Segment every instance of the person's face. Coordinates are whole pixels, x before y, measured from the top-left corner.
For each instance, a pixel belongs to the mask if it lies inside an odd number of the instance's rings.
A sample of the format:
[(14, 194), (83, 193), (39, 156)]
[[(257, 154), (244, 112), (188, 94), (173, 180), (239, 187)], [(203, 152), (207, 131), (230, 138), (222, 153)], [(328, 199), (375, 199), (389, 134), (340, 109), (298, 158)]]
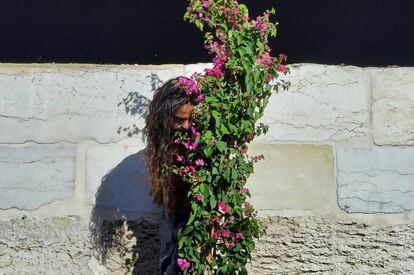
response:
[(173, 128), (176, 130), (187, 130), (190, 128), (191, 124), (191, 116), (194, 106), (190, 103), (186, 103), (188, 104), (181, 105), (178, 109), (174, 115), (173, 120)]

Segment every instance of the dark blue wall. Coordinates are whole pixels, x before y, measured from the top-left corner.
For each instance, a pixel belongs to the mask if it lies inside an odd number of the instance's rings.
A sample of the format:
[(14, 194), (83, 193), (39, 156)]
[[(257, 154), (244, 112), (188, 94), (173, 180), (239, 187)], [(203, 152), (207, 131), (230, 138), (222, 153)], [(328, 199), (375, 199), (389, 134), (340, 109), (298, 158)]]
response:
[[(51, 62), (155, 64), (208, 62), (209, 58), (203, 48), (203, 36), (193, 25), (181, 20), (188, 1), (182, 0), (146, 1), (140, 0), (1, 0), (0, 5), (0, 62)], [(414, 66), (414, 2), (409, 0), (253, 0), (239, 0), (249, 6), (251, 15), (255, 15), (274, 5), (278, 13), (276, 19), (279, 23), (279, 35), (271, 44), (276, 53), (283, 52), (289, 56), (289, 63), (308, 62), (331, 64), (338, 64), (342, 63), (365, 66), (378, 66), (391, 65)]]

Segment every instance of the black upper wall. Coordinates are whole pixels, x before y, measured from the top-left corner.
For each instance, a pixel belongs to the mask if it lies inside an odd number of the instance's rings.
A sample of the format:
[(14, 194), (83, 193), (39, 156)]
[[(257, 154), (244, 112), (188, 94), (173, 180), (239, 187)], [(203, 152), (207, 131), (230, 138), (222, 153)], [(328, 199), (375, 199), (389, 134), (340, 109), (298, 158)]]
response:
[[(147, 64), (184, 63), (209, 62), (210, 60), (203, 47), (203, 35), (191, 24), (182, 20), (187, 4), (187, 0), (150, 0), (1, 0), (0, 5), (0, 62), (112, 63)], [(414, 66), (414, 1), (410, 0), (246, 0), (239, 1), (248, 5), (252, 17), (273, 6), (278, 11), (274, 20), (279, 21), (278, 36), (270, 42), (275, 54), (283, 52), (288, 55), (288, 63), (307, 62), (329, 64), (338, 64), (342, 63), (363, 66), (382, 66), (389, 65)]]

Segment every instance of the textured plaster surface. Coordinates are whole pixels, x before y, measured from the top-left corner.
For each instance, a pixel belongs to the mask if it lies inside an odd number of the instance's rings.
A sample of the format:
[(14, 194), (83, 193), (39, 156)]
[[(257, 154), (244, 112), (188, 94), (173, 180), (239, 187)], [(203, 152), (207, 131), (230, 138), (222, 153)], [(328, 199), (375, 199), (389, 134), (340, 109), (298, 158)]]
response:
[(341, 208), (348, 212), (377, 213), (375, 212), (394, 213), (403, 212), (414, 210), (414, 148), (404, 147), (378, 147), (367, 149), (342, 149), (337, 152), (337, 166), (338, 202)]
[(22, 217), (7, 221), (0, 222), (0, 273), (7, 275), (48, 274), (93, 274), (88, 265), (92, 255), (91, 245), (88, 238), (88, 228), (87, 223), (77, 217), (73, 216), (71, 217), (59, 217), (47, 219), (34, 219), (27, 217)]
[[(27, 274), (157, 274), (159, 249), (158, 224), (157, 220), (114, 221), (103, 223), (98, 234), (90, 236), (89, 224), (76, 216), (39, 219), (22, 217), (0, 222), (0, 274)], [(412, 223), (387, 226), (375, 226), (353, 221), (335, 221), (319, 216), (310, 216), (286, 217), (275, 216), (262, 219), (269, 226), (268, 234), (258, 241), (253, 254), (252, 262), (248, 266), (249, 274), (265, 275), (282, 274), (412, 274), (414, 270), (414, 227)]]
[(373, 80), (372, 84), (373, 88), (373, 101), (372, 105), (373, 121), (373, 134), (375, 143), (379, 145), (414, 145), (414, 71), (410, 68), (387, 68), (385, 69), (376, 69), (371, 72)]
[(370, 226), (366, 224), (351, 221), (341, 222), (333, 222), (327, 218), (311, 216), (313, 217), (271, 217), (265, 222), (269, 225), (268, 235), (258, 242), (250, 268), (250, 274), (261, 274), (266, 275), (283, 274), (414, 274), (414, 224), (407, 224), (382, 227)]
[(86, 192), (88, 195), (88, 203), (92, 205), (96, 204), (101, 207), (112, 208), (117, 208), (121, 211), (130, 212), (156, 212), (157, 210), (153, 204), (149, 196), (150, 188), (150, 177), (147, 172), (144, 160), (144, 146), (113, 145), (111, 146), (96, 145), (90, 147), (87, 152), (86, 161)]
[(333, 172), (333, 155), (331, 146), (325, 145), (290, 145), (254, 144), (249, 147), (248, 154), (252, 156), (263, 154), (265, 159), (260, 161), (255, 164), (254, 172), (250, 177), (247, 185), (250, 189), (252, 196), (252, 201), (256, 208), (262, 210), (275, 210), (279, 209), (300, 210), (307, 210), (316, 213), (325, 213), (335, 212), (338, 208), (335, 195), (336, 190)]
[(17, 147), (0, 146), (0, 209), (18, 208), (19, 209), (32, 210), (59, 200), (70, 198), (74, 195), (74, 191), (76, 150), (74, 146), (70, 145), (55, 145), (51, 146), (29, 145)]
[(139, 134), (144, 125), (143, 117), (153, 93), (157, 87), (169, 78), (184, 74), (184, 69), (183, 65), (159, 66), (131, 66), (107, 67), (103, 66), (72, 68), (27, 68), (22, 65), (21, 71), (18, 67), (3, 67), (0, 76), (0, 135), (0, 143), (23, 143), (29, 141), (33, 141), (41, 143), (50, 143), (62, 141), (77, 142), (84, 140), (92, 140), (102, 143), (116, 142), (130, 135)]
[(269, 131), (266, 136), (257, 137), (261, 143), (288, 142), (329, 142), (346, 141), (355, 138), (365, 137), (369, 135), (369, 124), (370, 76), (363, 68), (319, 65), (299, 65), (291, 67), (291, 73), (285, 78), (291, 82), (291, 86), (288, 91), (282, 91), (271, 96), (263, 117), (258, 121), (269, 125)]

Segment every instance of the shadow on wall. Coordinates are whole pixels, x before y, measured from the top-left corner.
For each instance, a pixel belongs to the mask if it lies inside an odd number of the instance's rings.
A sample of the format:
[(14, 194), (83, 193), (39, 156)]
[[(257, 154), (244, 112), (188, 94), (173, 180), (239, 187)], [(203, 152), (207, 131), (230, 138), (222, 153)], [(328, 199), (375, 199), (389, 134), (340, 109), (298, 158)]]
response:
[[(123, 105), (125, 112), (131, 116), (138, 116), (138, 118), (142, 119), (146, 117), (148, 113), (148, 108), (151, 101), (146, 97), (142, 95), (135, 91), (130, 91), (126, 97), (122, 98), (122, 101), (118, 103), (118, 107)], [(142, 132), (142, 129), (139, 129), (134, 123), (132, 126), (128, 126), (124, 127), (120, 126), (117, 131), (118, 134), (125, 133), (129, 137), (136, 136)], [(151, 87), (151, 91), (155, 92), (157, 88), (164, 83), (159, 79), (158, 74), (152, 73), (145, 77), (149, 79)]]
[(150, 186), (150, 178), (147, 172), (144, 160), (144, 151), (142, 150), (127, 157), (102, 178), (100, 186), (95, 196), (96, 200), (91, 217), (90, 229), (95, 255), (111, 272), (139, 274), (156, 274), (158, 269), (159, 243), (159, 215), (160, 209), (156, 207), (149, 196)]

